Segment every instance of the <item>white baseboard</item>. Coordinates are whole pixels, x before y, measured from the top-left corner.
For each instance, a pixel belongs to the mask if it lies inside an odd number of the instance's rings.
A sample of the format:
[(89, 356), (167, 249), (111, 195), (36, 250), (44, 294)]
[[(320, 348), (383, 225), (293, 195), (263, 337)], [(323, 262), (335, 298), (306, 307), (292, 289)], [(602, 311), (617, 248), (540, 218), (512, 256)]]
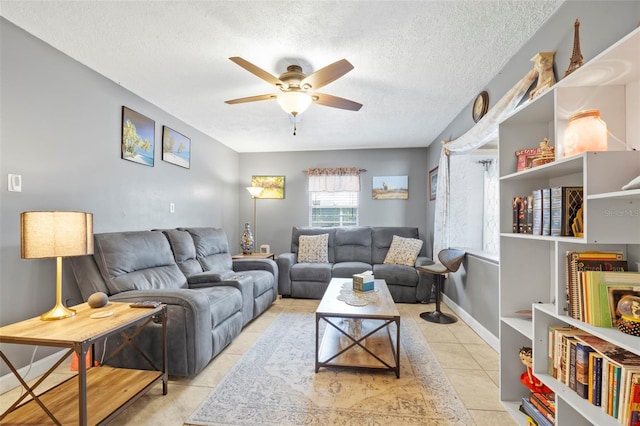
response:
[[(63, 350), (34, 362), (29, 372), (29, 365), (28, 365), (17, 370), (22, 378), (28, 371), (28, 375), (25, 380), (27, 382), (44, 374), (59, 360), (66, 350)], [(0, 377), (0, 394), (4, 393), (16, 387), (21, 386), (20, 383), (13, 373), (9, 372), (8, 374)]]
[(442, 292), (443, 301), (451, 310), (467, 324), (488, 344), (497, 352), (500, 353), (499, 344), (499, 338), (495, 336), (465, 311), (443, 293)]

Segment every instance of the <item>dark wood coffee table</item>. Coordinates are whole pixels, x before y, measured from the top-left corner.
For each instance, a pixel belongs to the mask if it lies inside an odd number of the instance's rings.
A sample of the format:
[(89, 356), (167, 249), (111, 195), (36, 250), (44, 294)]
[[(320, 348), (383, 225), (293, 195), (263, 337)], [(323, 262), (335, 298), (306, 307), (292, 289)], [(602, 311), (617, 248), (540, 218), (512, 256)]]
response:
[[(330, 283), (316, 311), (316, 350), (315, 371), (318, 372), (321, 367), (343, 367), (392, 370), (399, 379), (400, 373), (400, 315), (384, 279), (375, 279), (375, 299), (364, 306), (357, 306), (338, 299), (345, 285), (351, 288), (352, 280), (345, 278), (333, 278)], [(321, 343), (320, 334), (321, 320), (327, 324)], [(349, 294), (343, 294), (342, 298), (349, 297)]]

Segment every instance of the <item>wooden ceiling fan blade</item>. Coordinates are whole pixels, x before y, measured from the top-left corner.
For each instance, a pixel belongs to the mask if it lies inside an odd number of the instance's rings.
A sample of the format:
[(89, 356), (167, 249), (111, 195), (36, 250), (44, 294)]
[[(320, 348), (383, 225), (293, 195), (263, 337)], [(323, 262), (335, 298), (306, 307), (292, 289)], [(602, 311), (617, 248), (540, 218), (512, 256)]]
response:
[(265, 100), (276, 99), (277, 95), (273, 94), (264, 94), (262, 95), (253, 96), (224, 101), (226, 102), (224, 103), (230, 104), (234, 104), (250, 102), (259, 101)]
[(310, 94), (314, 103), (330, 107), (337, 108), (354, 111), (359, 111), (362, 106), (362, 104), (343, 98), (325, 94), (315, 93)]
[(312, 89), (316, 90), (332, 82), (341, 77), (353, 69), (354, 67), (350, 62), (345, 59), (342, 59), (323, 68), (304, 78), (300, 83), (300, 87), (304, 89), (307, 84)]
[(280, 79), (276, 77), (264, 70), (240, 57), (230, 57), (229, 59), (246, 70), (267, 82), (273, 85), (282, 85), (284, 84)]

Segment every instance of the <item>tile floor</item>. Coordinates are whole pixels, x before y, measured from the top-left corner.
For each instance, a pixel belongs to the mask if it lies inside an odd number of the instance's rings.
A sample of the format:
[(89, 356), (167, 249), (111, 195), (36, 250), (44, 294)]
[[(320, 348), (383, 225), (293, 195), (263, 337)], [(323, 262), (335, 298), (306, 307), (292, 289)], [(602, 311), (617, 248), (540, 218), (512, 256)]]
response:
[[(499, 426), (516, 424), (500, 405), (498, 393), (498, 354), (462, 321), (450, 325), (432, 324), (419, 318), (419, 313), (433, 309), (434, 305), (414, 304), (397, 304), (402, 317), (414, 318), (434, 353), (477, 426)], [(161, 386), (157, 386), (113, 420), (112, 425), (147, 425), (180, 426), (244, 353), (279, 314), (284, 311), (315, 312), (319, 300), (281, 299), (245, 328), (240, 335), (199, 374), (192, 378), (170, 378), (168, 395), (162, 397)], [(21, 389), (15, 389), (0, 396), (0, 411), (4, 411), (16, 398)], [(47, 380), (53, 383), (70, 375), (67, 364)], [(443, 304), (442, 311), (452, 312)]]

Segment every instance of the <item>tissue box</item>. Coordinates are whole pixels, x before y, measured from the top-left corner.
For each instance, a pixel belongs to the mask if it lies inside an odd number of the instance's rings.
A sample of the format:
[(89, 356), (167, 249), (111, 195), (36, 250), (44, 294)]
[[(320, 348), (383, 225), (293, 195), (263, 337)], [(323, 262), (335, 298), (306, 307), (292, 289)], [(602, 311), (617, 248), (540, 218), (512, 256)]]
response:
[(358, 291), (364, 292), (369, 291), (374, 291), (374, 276), (366, 274), (353, 274), (353, 290)]

